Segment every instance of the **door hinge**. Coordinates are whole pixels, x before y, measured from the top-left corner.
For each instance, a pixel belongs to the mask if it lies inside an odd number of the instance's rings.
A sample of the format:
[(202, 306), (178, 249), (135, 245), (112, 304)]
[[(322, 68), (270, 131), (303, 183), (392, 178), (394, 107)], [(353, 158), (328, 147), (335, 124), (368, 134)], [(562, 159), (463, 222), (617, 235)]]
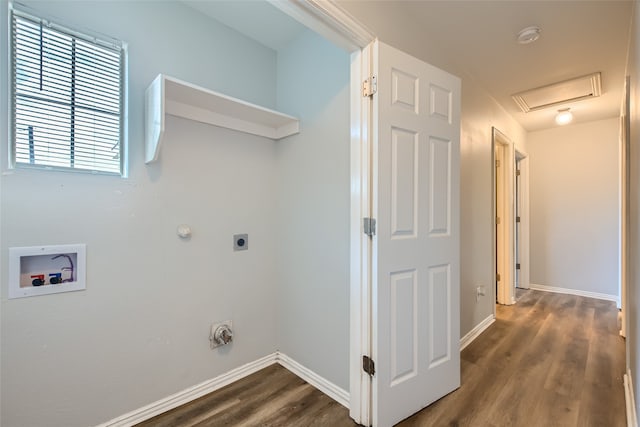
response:
[(521, 220), (520, 216), (517, 216), (516, 219), (516, 223), (520, 223), (521, 221)]
[(500, 282), (499, 281), (501, 280), (500, 274), (498, 272), (496, 275), (496, 281)]
[(495, 166), (496, 168), (500, 167), (500, 160), (496, 160), (495, 162)]
[(521, 173), (520, 170), (516, 170), (516, 176), (520, 176)]
[(520, 270), (518, 269), (522, 268), (520, 267), (520, 263), (516, 263), (516, 269)]
[(377, 78), (376, 76), (372, 76), (364, 80), (363, 85), (363, 97), (370, 97), (374, 95), (377, 91)]
[(500, 223), (500, 217), (496, 217), (495, 222), (496, 220), (496, 225), (499, 225)]
[(363, 219), (363, 225), (364, 233), (370, 237), (373, 237), (376, 233), (376, 219), (368, 217), (364, 218)]
[(375, 364), (374, 362), (369, 356), (363, 355), (363, 371), (372, 377), (375, 373)]

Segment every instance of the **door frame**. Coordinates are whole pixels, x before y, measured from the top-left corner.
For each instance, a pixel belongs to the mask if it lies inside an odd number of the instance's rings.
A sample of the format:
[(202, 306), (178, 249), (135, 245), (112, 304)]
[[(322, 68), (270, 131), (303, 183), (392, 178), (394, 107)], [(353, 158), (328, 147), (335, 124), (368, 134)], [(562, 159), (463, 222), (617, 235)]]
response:
[(372, 346), (371, 279), (369, 272), (376, 261), (373, 257), (373, 244), (370, 238), (363, 233), (363, 218), (372, 216), (372, 205), (370, 196), (369, 179), (372, 173), (371, 160), (371, 138), (373, 113), (370, 98), (363, 97), (362, 88), (363, 76), (371, 75), (372, 53), (368, 46), (377, 38), (371, 31), (347, 13), (332, 0), (266, 0), (274, 6), (304, 25), (351, 54), (350, 77), (350, 171), (351, 204), (350, 215), (350, 301), (349, 412), (354, 421), (365, 426), (371, 425), (371, 378), (362, 369), (362, 355), (371, 355)]
[[(497, 243), (496, 220), (499, 213), (496, 208), (497, 197), (496, 192), (496, 183), (495, 150), (498, 145), (504, 150), (503, 155), (502, 180), (504, 187), (502, 216), (500, 218), (504, 231), (501, 241), (504, 248), (500, 270), (501, 279), (498, 283), (497, 292), (492, 285), (492, 291), (494, 298), (499, 304), (510, 305), (515, 303), (515, 293), (514, 232), (515, 226), (514, 203), (514, 181), (515, 173), (514, 169), (515, 157), (514, 144), (506, 135), (496, 128), (492, 127), (491, 161), (492, 191), (492, 221), (491, 225), (492, 241), (492, 265), (497, 266)], [(495, 283), (498, 279), (494, 271), (493, 278)]]
[(519, 259), (521, 264), (520, 273), (520, 287), (526, 289), (530, 289), (530, 212), (529, 197), (530, 193), (529, 180), (529, 157), (527, 153), (516, 148), (515, 149), (516, 166), (520, 162), (520, 189), (517, 202), (520, 202), (520, 231), (519, 238), (517, 242)]
[(363, 232), (363, 218), (373, 216), (373, 204), (371, 198), (370, 177), (373, 173), (372, 168), (373, 144), (372, 133), (373, 103), (362, 95), (362, 75), (370, 75), (373, 51), (369, 48), (365, 48), (360, 51), (352, 53), (351, 78), (351, 195), (350, 250), (350, 353), (349, 359), (350, 385), (350, 416), (358, 423), (365, 426), (372, 425), (372, 378), (363, 371), (362, 360), (364, 355), (371, 356), (373, 348), (372, 321), (372, 300), (373, 302), (371, 268), (378, 261), (374, 259), (374, 241)]
[[(630, 80), (630, 76), (625, 76), (623, 102), (621, 108), (620, 121), (619, 162), (620, 172), (619, 195), (620, 203), (620, 219), (619, 242), (620, 248), (619, 285), (621, 324), (620, 335), (626, 338), (627, 332), (629, 328), (629, 320), (627, 314), (627, 301), (629, 269), (630, 207), (629, 208), (630, 192), (630, 168), (629, 164), (630, 154), (630, 129), (631, 125), (630, 120), (630, 89), (631, 85)], [(630, 349), (627, 340), (626, 351), (626, 368), (630, 369)]]

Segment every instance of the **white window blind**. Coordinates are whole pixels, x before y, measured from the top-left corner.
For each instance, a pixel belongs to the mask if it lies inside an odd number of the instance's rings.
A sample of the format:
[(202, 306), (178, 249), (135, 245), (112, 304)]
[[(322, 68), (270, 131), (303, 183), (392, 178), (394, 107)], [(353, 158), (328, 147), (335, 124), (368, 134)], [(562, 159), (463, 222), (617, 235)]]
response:
[(123, 53), (122, 44), (103, 41), (83, 35), (13, 9), (12, 18), (12, 78), (13, 158), (16, 164), (40, 167), (60, 168), (122, 174), (123, 102)]

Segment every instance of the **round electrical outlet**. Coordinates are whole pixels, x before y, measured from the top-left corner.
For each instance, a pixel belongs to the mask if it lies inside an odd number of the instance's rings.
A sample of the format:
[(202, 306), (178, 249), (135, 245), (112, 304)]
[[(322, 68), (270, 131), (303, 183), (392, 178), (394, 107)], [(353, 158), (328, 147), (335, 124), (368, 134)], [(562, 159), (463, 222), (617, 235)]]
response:
[(232, 237), (234, 238), (233, 239), (234, 251), (248, 250), (248, 234), (237, 234)]

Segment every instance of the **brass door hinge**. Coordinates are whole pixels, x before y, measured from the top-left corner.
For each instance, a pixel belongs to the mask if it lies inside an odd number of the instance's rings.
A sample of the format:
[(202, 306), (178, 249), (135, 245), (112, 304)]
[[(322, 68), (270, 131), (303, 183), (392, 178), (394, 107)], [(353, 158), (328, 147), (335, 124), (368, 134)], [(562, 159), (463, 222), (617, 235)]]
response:
[(363, 91), (363, 97), (372, 97), (377, 91), (377, 78), (376, 76), (372, 76), (364, 80), (362, 87)]

